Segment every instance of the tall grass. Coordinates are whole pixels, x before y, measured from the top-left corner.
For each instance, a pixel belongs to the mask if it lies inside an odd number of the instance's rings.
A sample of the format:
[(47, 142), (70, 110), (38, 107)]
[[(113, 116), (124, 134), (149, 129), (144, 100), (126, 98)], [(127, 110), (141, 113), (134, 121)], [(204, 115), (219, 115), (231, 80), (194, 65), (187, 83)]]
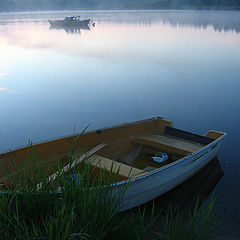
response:
[[(144, 221), (145, 207), (137, 216), (138, 221), (141, 226), (140, 233), (141, 231), (141, 235), (145, 235), (144, 239), (169, 240), (208, 240), (217, 228), (217, 224), (215, 220), (215, 212), (214, 207), (215, 199), (214, 195), (210, 200), (201, 207), (199, 203), (199, 198), (197, 199), (193, 210), (187, 209), (181, 209), (183, 210), (175, 209), (170, 203), (166, 212), (164, 213), (156, 212), (152, 211), (150, 220)], [(137, 239), (141, 239), (138, 235)], [(154, 209), (154, 207), (151, 208)]]
[[(75, 168), (67, 172), (62, 171), (61, 158), (57, 159), (57, 169), (46, 168), (35, 156), (30, 146), (29, 151), (27, 164), (23, 164), (20, 168), (16, 166), (17, 175), (8, 174), (9, 186), (14, 186), (13, 188), (5, 191), (0, 194), (0, 239), (7, 240), (15, 239), (20, 240), (53, 240), (92, 239), (102, 240), (135, 239), (139, 240), (156, 239), (178, 240), (182, 239), (191, 240), (207, 240), (216, 227), (214, 220), (214, 199), (199, 213), (198, 209), (199, 205), (197, 201), (194, 211), (189, 214), (187, 218), (183, 216), (181, 212), (175, 212), (170, 208), (165, 216), (158, 212), (154, 203), (151, 211), (150, 218), (146, 217), (145, 208), (137, 210), (137, 215), (130, 212), (120, 214), (121, 206), (121, 200), (124, 194), (124, 191), (117, 195), (112, 194), (112, 184), (118, 181), (118, 174), (110, 174), (104, 170), (100, 170), (99, 174), (95, 175), (91, 168), (90, 164), (86, 159)], [(58, 173), (57, 178), (53, 181), (49, 181), (48, 177), (53, 171)], [(68, 162), (73, 162), (80, 155), (73, 151)], [(36, 186), (40, 183), (42, 184), (40, 189)]]
[[(91, 172), (90, 164), (86, 160), (76, 168), (66, 172), (61, 171), (60, 160), (58, 158), (58, 177), (52, 182), (47, 180), (47, 178), (53, 170), (51, 169), (46, 170), (45, 166), (35, 157), (30, 147), (28, 163), (21, 167), (16, 176), (12, 176), (8, 173), (9, 186), (14, 186), (14, 189), (4, 191), (0, 196), (0, 239), (102, 239), (106, 239), (109, 234), (113, 234), (119, 227), (116, 221), (118, 217), (121, 206), (121, 194), (117, 195), (113, 195), (111, 185), (118, 180), (118, 174), (109, 175), (105, 170), (100, 170), (98, 177)], [(73, 153), (69, 161), (72, 162), (79, 156)], [(41, 182), (41, 189), (36, 187)]]

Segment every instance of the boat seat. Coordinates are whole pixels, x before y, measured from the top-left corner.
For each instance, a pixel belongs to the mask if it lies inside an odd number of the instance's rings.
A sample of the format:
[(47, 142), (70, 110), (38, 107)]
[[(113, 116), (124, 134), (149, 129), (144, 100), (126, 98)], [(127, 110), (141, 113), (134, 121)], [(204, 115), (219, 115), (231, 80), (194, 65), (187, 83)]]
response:
[(143, 171), (139, 169), (133, 167), (123, 163), (120, 163), (110, 159), (97, 155), (93, 155), (93, 156), (88, 159), (88, 160), (92, 166), (93, 166), (104, 169), (110, 172), (118, 173), (121, 176), (128, 178), (130, 178), (142, 173), (143, 173)]
[(153, 134), (155, 135), (147, 135), (141, 136), (132, 140), (135, 143), (147, 146), (153, 147), (174, 153), (184, 155), (194, 152), (198, 150), (203, 147), (203, 144), (187, 141), (179, 138), (163, 135)]

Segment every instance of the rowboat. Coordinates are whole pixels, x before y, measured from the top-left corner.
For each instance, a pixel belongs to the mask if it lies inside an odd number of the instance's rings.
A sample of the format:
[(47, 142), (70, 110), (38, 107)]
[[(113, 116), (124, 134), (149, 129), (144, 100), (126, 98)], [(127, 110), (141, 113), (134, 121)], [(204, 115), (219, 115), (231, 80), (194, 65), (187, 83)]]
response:
[[(111, 174), (117, 174), (119, 179), (111, 185), (113, 194), (118, 194), (124, 190), (124, 195), (122, 198), (122, 211), (135, 207), (153, 199), (169, 191), (189, 179), (199, 171), (216, 156), (226, 134), (223, 132), (211, 130), (205, 135), (201, 135), (174, 128), (171, 121), (158, 117), (148, 119), (107, 128), (81, 133), (32, 145), (30, 150), (34, 152), (36, 159), (40, 159), (42, 164), (47, 167), (52, 166), (48, 176), (49, 181), (54, 181), (58, 175), (59, 161), (57, 165), (56, 157), (61, 158), (62, 170), (60, 171), (66, 172), (80, 164), (83, 161), (87, 159), (92, 171), (97, 175), (103, 169)], [(6, 152), (0, 154), (0, 183), (5, 186), (9, 183), (6, 174), (6, 168), (8, 171), (8, 175), (17, 176), (22, 171), (18, 170), (28, 163), (29, 146)], [(166, 161), (157, 162), (153, 161), (153, 156), (160, 152), (169, 155)], [(75, 151), (83, 154), (70, 163), (68, 157), (72, 152), (72, 148), (74, 142)], [(38, 189), (41, 189), (41, 183), (38, 183)]]
[(79, 17), (81, 16), (67, 16), (69, 17), (65, 17), (65, 19), (57, 20), (48, 20), (48, 21), (52, 27), (60, 27), (60, 26), (64, 27), (77, 26), (81, 26), (88, 25), (90, 21), (90, 19), (83, 19), (83, 20)]

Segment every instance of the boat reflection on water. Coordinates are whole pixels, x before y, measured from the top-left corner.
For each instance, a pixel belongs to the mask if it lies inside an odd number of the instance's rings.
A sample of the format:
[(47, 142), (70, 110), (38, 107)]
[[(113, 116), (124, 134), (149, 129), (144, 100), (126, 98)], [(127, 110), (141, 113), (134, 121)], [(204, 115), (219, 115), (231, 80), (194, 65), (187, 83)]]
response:
[[(216, 157), (210, 162), (202, 169), (190, 179), (185, 182), (172, 190), (154, 200), (155, 211), (165, 213), (168, 209), (170, 205), (174, 210), (183, 210), (192, 211), (196, 205), (197, 200), (200, 207), (211, 193), (212, 193), (215, 188), (217, 184), (223, 176), (223, 172), (219, 161), (217, 157)], [(146, 211), (147, 215), (151, 213), (152, 207), (152, 203), (150, 200), (146, 205), (142, 205), (141, 208), (145, 208), (146, 206)]]
[(50, 28), (48, 29), (53, 30), (65, 30), (66, 33), (73, 34), (81, 34), (81, 30), (85, 30), (90, 31), (90, 29), (89, 25), (83, 24), (84, 25), (74, 26), (50, 26)]

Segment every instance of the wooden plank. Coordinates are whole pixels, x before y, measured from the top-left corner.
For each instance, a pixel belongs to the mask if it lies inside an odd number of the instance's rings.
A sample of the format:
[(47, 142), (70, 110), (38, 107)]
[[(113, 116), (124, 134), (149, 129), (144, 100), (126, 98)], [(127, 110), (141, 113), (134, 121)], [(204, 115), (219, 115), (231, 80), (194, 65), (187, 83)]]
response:
[(143, 171), (141, 170), (125, 164), (97, 155), (93, 155), (92, 157), (88, 159), (91, 165), (99, 168), (104, 169), (110, 172), (117, 173), (122, 176), (126, 177), (132, 177), (137, 175), (141, 173), (143, 173)]
[(156, 147), (160, 147), (160, 148), (165, 146), (170, 148), (173, 149), (179, 150), (179, 153), (185, 153), (183, 154), (190, 153), (191, 153), (200, 149), (203, 145), (199, 144), (190, 143), (183, 140), (171, 137), (160, 135), (146, 135), (132, 140), (134, 142), (145, 145), (150, 146)]
[[(56, 172), (49, 176), (47, 180), (48, 182), (53, 181), (58, 177), (61, 173), (66, 172), (71, 169), (75, 167), (77, 165), (82, 161), (87, 158), (91, 156), (100, 150), (107, 145), (104, 143), (102, 143), (96, 146), (86, 153), (82, 155), (77, 159), (63, 167), (61, 170)], [(37, 184), (37, 190), (40, 190), (42, 187), (42, 183), (38, 183), (40, 184)]]

